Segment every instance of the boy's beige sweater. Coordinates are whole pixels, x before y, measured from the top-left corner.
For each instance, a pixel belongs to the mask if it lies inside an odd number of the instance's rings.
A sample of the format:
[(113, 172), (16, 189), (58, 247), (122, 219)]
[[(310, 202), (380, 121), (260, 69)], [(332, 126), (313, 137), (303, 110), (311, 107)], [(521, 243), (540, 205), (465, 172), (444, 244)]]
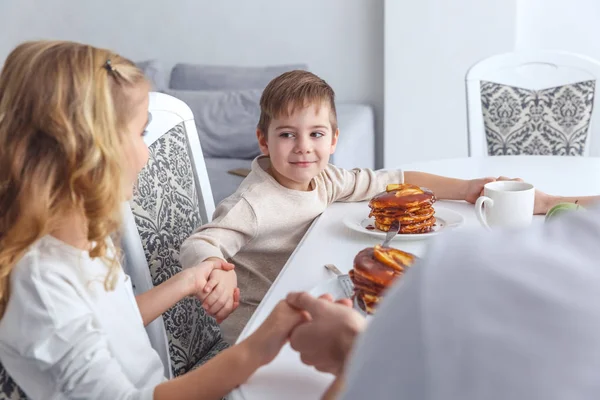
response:
[(315, 218), (323, 212), (328, 205), (336, 201), (354, 202), (367, 200), (385, 189), (387, 183), (403, 183), (403, 171), (375, 171), (367, 169), (346, 170), (330, 165), (312, 181), (311, 190), (306, 192), (288, 189), (280, 185), (266, 170), (269, 166), (269, 158), (262, 156), (253, 161), (251, 171), (235, 193), (221, 202), (217, 207), (212, 222), (201, 226), (181, 246), (180, 260), (184, 268), (193, 266), (210, 257), (220, 257), (235, 264), (241, 296), (240, 306), (222, 323), (221, 327), (227, 341), (233, 343)]

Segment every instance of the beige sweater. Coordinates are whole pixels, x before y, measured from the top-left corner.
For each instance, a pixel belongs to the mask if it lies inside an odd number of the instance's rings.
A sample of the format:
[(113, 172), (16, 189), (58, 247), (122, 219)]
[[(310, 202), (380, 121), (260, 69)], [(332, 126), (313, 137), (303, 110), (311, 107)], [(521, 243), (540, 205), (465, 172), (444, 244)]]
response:
[(328, 205), (336, 201), (354, 202), (367, 200), (385, 189), (387, 183), (403, 183), (403, 173), (397, 170), (389, 171), (376, 171), (365, 169), (346, 170), (330, 165), (321, 173), (313, 179), (311, 191), (298, 191), (282, 187), (267, 171), (270, 160), (262, 155), (253, 161), (251, 171), (235, 193), (221, 202), (217, 207), (212, 222), (201, 226), (182, 244), (180, 260), (184, 268), (191, 267), (210, 257), (220, 257), (235, 264), (241, 296), (240, 307), (223, 322), (221, 327), (227, 341), (233, 343), (315, 218), (323, 212)]

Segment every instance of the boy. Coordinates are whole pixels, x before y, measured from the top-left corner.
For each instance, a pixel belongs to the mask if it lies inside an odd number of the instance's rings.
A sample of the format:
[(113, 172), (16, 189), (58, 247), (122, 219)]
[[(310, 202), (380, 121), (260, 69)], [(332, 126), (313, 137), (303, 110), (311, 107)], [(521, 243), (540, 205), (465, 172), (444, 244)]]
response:
[[(328, 163), (330, 155), (334, 153), (339, 136), (333, 90), (326, 82), (310, 72), (298, 70), (285, 73), (271, 81), (265, 89), (260, 100), (261, 112), (256, 134), (263, 155), (253, 161), (251, 171), (236, 192), (218, 205), (211, 223), (201, 226), (182, 245), (180, 258), (184, 269), (210, 259), (228, 260), (236, 266), (235, 272), (220, 273), (215, 293), (232, 293), (238, 282), (241, 294), (239, 308), (221, 324), (225, 339), (233, 343), (313, 221), (334, 201), (364, 201), (383, 191), (388, 183), (409, 183), (430, 188), (438, 199), (464, 200), (474, 203), (483, 189), (483, 185), (495, 179), (491, 178), (464, 180), (442, 177), (420, 172), (376, 171), (366, 169), (344, 170)], [(223, 320), (231, 310), (229, 298), (228, 305), (212, 296), (203, 306), (219, 320)]]

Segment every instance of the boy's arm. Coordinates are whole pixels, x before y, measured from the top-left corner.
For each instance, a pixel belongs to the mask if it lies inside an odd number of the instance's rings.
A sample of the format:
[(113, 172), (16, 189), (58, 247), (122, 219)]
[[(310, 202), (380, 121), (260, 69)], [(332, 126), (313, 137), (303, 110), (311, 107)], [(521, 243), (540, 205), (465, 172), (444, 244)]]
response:
[(435, 194), (437, 199), (454, 200), (466, 200), (467, 194), (469, 187), (469, 181), (465, 180), (445, 177), (417, 171), (406, 171), (404, 175), (405, 179), (405, 183), (407, 183), (430, 189)]
[(445, 177), (417, 171), (385, 170), (355, 169), (350, 171), (331, 166), (325, 170), (326, 183), (331, 185), (329, 192), (333, 194), (331, 201), (344, 201), (348, 202), (369, 200), (378, 193), (385, 191), (387, 185), (395, 183), (408, 183), (427, 188), (433, 191), (437, 198), (441, 200), (465, 200), (473, 204), (480, 195), (484, 185), (496, 179), (491, 177), (479, 179), (465, 180)]
[(326, 185), (330, 203), (337, 201), (348, 202), (353, 202), (369, 200), (378, 193), (385, 191), (387, 184), (394, 183), (403, 183), (404, 179), (402, 170), (383, 170), (359, 169), (347, 170), (329, 165), (324, 172), (324, 184)]
[(485, 184), (496, 180), (495, 178), (489, 177), (477, 179), (467, 180), (452, 178), (416, 171), (406, 171), (404, 174), (404, 183), (412, 184), (430, 189), (435, 195), (438, 200), (464, 200), (470, 203), (475, 203), (478, 197), (482, 194), (483, 188)]
[(218, 206), (215, 212), (213, 221), (205, 225), (200, 226), (190, 237), (185, 240), (180, 249), (180, 263), (184, 269), (192, 267), (209, 258), (229, 259), (239, 252), (257, 233), (257, 221), (253, 209), (243, 198), (229, 205), (226, 200)]

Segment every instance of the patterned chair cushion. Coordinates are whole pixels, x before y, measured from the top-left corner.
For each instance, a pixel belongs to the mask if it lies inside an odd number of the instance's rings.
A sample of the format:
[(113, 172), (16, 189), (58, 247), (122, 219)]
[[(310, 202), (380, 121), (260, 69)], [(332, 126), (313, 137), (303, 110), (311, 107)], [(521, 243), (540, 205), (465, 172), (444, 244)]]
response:
[(595, 80), (590, 80), (542, 90), (529, 90), (485, 81), (481, 81), (481, 99), (487, 145), (488, 155), (550, 155), (579, 156), (584, 155), (593, 105), (595, 85)]
[[(151, 145), (149, 162), (139, 175), (138, 183), (133, 196), (132, 209), (145, 252), (154, 285), (160, 284), (182, 270), (179, 261), (179, 250), (182, 243), (201, 222), (196, 187), (192, 165), (189, 155), (185, 127), (181, 124), (176, 126)], [(169, 343), (173, 373), (176, 377), (202, 364), (227, 346), (223, 340), (219, 326), (213, 318), (208, 316), (196, 298), (185, 298), (163, 315)]]
[(26, 396), (4, 369), (2, 365), (0, 365), (0, 382), (1, 386), (0, 395), (0, 400), (27, 400)]

